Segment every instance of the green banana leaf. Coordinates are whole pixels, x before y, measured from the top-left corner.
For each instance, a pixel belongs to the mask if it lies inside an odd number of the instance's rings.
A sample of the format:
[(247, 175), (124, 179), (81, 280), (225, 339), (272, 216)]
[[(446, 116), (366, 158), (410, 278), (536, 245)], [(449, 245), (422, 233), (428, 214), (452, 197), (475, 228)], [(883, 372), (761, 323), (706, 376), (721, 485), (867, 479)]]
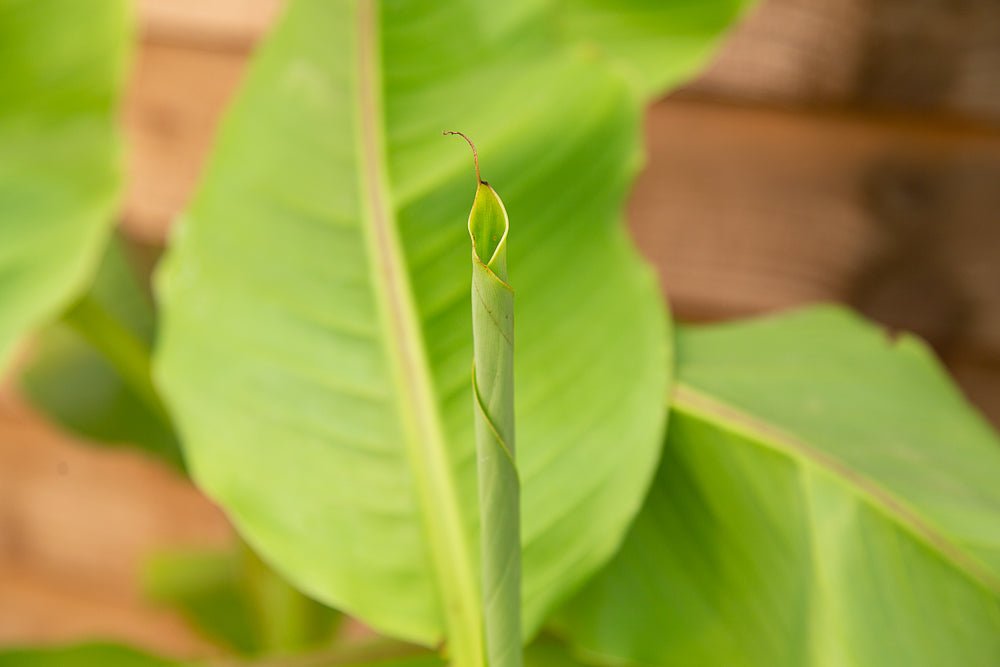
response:
[(0, 190), (0, 373), (9, 362), (16, 343), (27, 333), (54, 317), (84, 289), (97, 268), (112, 222), (122, 179), (120, 140), (114, 117), (122, 87), (129, 50), (130, 20), (127, 0), (82, 3), (76, 0), (6, 0), (0, 4)]
[(661, 448), (669, 370), (668, 325), (654, 275), (638, 258), (621, 223), (622, 204), (639, 164), (639, 105), (624, 80), (585, 50), (561, 46), (548, 3), (431, 2), (294, 2), (257, 56), (223, 127), (206, 173), (157, 278), (163, 309), (154, 373), (178, 424), (193, 479), (225, 508), (245, 539), (269, 563), (310, 596), (350, 612), (384, 633), (433, 646), (462, 627), (479, 632), (476, 463), (470, 394), (472, 347), (466, 218), (473, 191), (466, 154), (440, 135), (444, 128), (460, 128), (476, 139), (484, 177), (502, 183), (508, 212), (523, 222), (509, 244), (508, 261), (518, 292), (515, 375), (522, 499), (524, 637), (530, 637), (550, 612), (615, 552), (651, 481)]
[(561, 614), (558, 626), (579, 647), (612, 663), (701, 666), (935, 666), (1000, 665), (1000, 440), (966, 403), (922, 342), (906, 335), (895, 340), (842, 310), (824, 307), (744, 323), (682, 329), (678, 335), (678, 381), (664, 457), (651, 493), (619, 554)]
[[(27, 363), (19, 379), (22, 392), (37, 407), (62, 427), (95, 443), (110, 445), (135, 445), (178, 469), (183, 467), (179, 444), (149, 377), (149, 358), (154, 328), (154, 314), (150, 297), (138, 280), (123, 239), (113, 237), (107, 247), (101, 265), (87, 294), (58, 321), (43, 328), (35, 338)], [(128, 362), (128, 378), (104, 354), (109, 344), (112, 348), (112, 357)], [(95, 345), (94, 336), (103, 336), (99, 346)], [(129, 351), (134, 352), (130, 357), (122, 356)], [(90, 318), (87, 322), (81, 321), (81, 316)]]
[(646, 99), (655, 99), (691, 78), (706, 65), (729, 26), (754, 5), (757, 0), (565, 0), (561, 7), (563, 32), (570, 41), (581, 41), (619, 60), (632, 81)]

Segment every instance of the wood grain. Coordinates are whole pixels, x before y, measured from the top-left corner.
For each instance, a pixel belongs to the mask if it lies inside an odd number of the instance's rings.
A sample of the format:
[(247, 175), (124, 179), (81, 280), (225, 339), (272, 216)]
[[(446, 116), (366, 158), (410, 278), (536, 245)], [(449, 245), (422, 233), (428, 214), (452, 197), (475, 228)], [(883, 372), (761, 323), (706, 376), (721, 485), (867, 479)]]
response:
[(712, 65), (687, 91), (706, 97), (804, 107), (833, 106), (864, 109), (917, 111), (1000, 122), (1000, 2), (988, 0), (763, 0), (734, 31)]
[(638, 244), (660, 269), (664, 284), (682, 312), (717, 316), (782, 308), (812, 300), (832, 299), (845, 302), (897, 326), (917, 330), (945, 354), (962, 348), (969, 354), (1000, 358), (1000, 227), (996, 224), (1000, 201), (1000, 131), (887, 117), (810, 114), (669, 100), (653, 106), (647, 118), (648, 163), (632, 194), (629, 211)]
[(647, 117), (648, 163), (632, 194), (628, 212), (639, 249), (654, 263), (681, 319), (714, 320), (781, 309), (818, 301), (841, 301), (893, 329), (913, 331), (930, 342), (945, 361), (965, 370), (959, 378), (976, 403), (1000, 425), (1000, 224), (1000, 131), (990, 128), (886, 116), (804, 113), (666, 99), (652, 108)]

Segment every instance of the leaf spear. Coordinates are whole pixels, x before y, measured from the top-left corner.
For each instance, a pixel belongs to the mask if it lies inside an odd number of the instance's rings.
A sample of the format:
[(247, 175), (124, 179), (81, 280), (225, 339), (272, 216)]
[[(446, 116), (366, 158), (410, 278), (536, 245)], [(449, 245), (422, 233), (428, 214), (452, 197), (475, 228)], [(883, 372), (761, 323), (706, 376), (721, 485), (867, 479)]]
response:
[(470, 139), (460, 132), (444, 132), (462, 136), (472, 148), (476, 171), (477, 189), (468, 222), (472, 245), (472, 314), (474, 347), (473, 388), (478, 465), (483, 610), (487, 664), (491, 667), (522, 667), (521, 618), (521, 557), (519, 507), (519, 483), (515, 454), (513, 388), (513, 292), (507, 281), (507, 252), (508, 216), (501, 199), (489, 184), (481, 179), (476, 149)]

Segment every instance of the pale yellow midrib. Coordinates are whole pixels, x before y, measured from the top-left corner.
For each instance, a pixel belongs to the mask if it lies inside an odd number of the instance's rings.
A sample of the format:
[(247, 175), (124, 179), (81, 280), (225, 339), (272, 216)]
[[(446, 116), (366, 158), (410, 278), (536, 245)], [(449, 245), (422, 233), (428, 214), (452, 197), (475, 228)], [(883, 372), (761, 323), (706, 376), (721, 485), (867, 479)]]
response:
[(361, 133), (358, 149), (364, 226), (386, 349), (397, 390), (408, 455), (413, 470), (447, 630), (450, 658), (459, 667), (479, 667), (483, 661), (481, 613), (470, 555), (466, 547), (463, 522), (438, 410), (420, 325), (388, 195), (380, 93), (377, 10), (375, 0), (358, 0), (358, 123)]
[(906, 531), (915, 539), (924, 544), (953, 566), (955, 570), (993, 595), (1000, 595), (1000, 581), (986, 565), (954, 543), (952, 539), (909, 507), (904, 501), (867, 476), (853, 471), (834, 457), (811, 446), (779, 428), (761, 421), (735, 407), (680, 381), (673, 385), (671, 407), (703, 420), (708, 415), (715, 418), (717, 426), (733, 432), (754, 437), (761, 445), (784, 454), (798, 461), (811, 465), (838, 480), (885, 517)]

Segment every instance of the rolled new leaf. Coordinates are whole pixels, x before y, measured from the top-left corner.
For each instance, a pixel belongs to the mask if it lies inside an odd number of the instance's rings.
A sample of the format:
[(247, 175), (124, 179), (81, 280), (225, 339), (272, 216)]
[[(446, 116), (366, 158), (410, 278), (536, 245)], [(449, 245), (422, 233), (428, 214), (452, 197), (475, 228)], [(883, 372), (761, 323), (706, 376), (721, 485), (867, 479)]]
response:
[(513, 388), (513, 292), (507, 281), (506, 245), (508, 229), (508, 217), (502, 202), (492, 186), (481, 180), (476, 157), (477, 191), (468, 222), (472, 243), (472, 312), (474, 347), (473, 388), (478, 465), (481, 534), (482, 592), (487, 664), (491, 667), (520, 667), (522, 663), (520, 604), (521, 577), (519, 503), (519, 481), (515, 462)]

